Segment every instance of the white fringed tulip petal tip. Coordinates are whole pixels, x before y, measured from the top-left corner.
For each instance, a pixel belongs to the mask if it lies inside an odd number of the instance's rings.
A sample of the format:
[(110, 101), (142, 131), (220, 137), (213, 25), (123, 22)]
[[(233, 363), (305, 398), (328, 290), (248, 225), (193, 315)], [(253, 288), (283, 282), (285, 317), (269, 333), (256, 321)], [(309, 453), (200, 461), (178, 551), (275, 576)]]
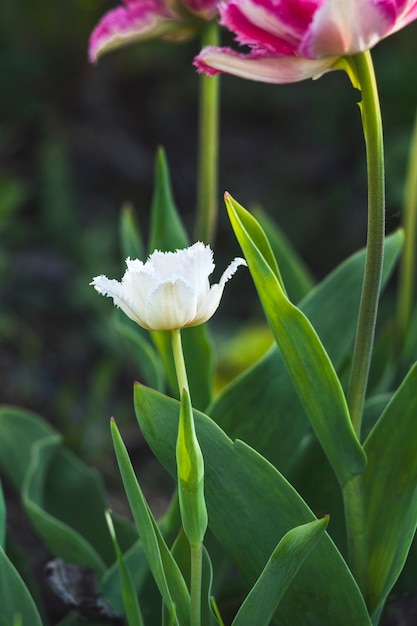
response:
[(147, 330), (172, 330), (199, 325), (209, 320), (219, 306), (224, 287), (240, 265), (247, 265), (243, 258), (235, 258), (224, 272), (218, 284), (210, 286), (208, 278), (215, 268), (211, 247), (199, 241), (190, 247), (172, 252), (154, 251), (143, 264), (139, 259), (126, 259), (127, 269), (121, 281), (111, 280), (102, 275), (95, 277), (90, 284), (102, 295), (112, 297), (115, 305), (121, 308), (128, 317)]

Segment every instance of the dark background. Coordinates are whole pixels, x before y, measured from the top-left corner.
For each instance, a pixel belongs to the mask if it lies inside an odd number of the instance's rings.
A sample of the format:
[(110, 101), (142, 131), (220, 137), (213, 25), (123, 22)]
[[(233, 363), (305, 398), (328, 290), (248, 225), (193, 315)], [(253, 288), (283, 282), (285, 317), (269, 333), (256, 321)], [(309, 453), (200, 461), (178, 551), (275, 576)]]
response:
[[(125, 201), (133, 202), (145, 236), (149, 218), (155, 151), (160, 144), (166, 148), (177, 204), (188, 228), (192, 229), (195, 193), (198, 78), (191, 61), (200, 48), (197, 40), (179, 46), (157, 41), (132, 46), (103, 57), (95, 67), (87, 62), (88, 36), (102, 14), (116, 4), (102, 0), (4, 0), (0, 6), (0, 401), (30, 408), (52, 421), (63, 433), (67, 443), (94, 463), (109, 444), (107, 417), (114, 413), (128, 422), (132, 416), (131, 382), (138, 374), (119, 339), (105, 324), (112, 308), (87, 285), (93, 276), (103, 273), (119, 278), (124, 270), (118, 236), (120, 209)], [(262, 205), (282, 227), (318, 280), (365, 242), (366, 208), (365, 156), (359, 110), (356, 104), (358, 95), (342, 72), (333, 72), (318, 80), (285, 86), (270, 86), (223, 76), (220, 164), (220, 191), (228, 190), (243, 206)], [(385, 126), (387, 179), (387, 231), (399, 225), (408, 147), (417, 98), (416, 63), (416, 24), (379, 44), (374, 53)], [(222, 305), (224, 319), (252, 320), (261, 314), (255, 298), (234, 297), (243, 286), (232, 282)], [(239, 251), (222, 205), (215, 253), (221, 268)]]

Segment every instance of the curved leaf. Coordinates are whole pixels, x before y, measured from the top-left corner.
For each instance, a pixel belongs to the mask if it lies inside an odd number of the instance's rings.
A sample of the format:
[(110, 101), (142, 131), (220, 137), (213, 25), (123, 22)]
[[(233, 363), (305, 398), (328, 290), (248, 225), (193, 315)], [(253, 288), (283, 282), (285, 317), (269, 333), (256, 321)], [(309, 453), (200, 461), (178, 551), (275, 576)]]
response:
[(242, 605), (233, 621), (231, 626), (268, 626), (278, 605), (297, 572), (305, 559), (321, 537), (328, 523), (328, 517), (292, 529), (285, 534), (272, 554), (261, 574)]
[(263, 250), (267, 248), (267, 243), (262, 230), (254, 218), (231, 198), (227, 195), (226, 202), (231, 222), (247, 261), (266, 315), (294, 385), (308, 415), (314, 430), (342, 486), (355, 475), (363, 471), (366, 461), (365, 455), (352, 426), (344, 394), (330, 359), (313, 327), (303, 313), (288, 300), (277, 277), (275, 269), (263, 254)]
[[(55, 555), (76, 564), (90, 566), (101, 572), (114, 561), (113, 548), (104, 517), (104, 510), (108, 507), (103, 484), (98, 473), (87, 466), (71, 453), (61, 447), (61, 437), (52, 427), (31, 412), (11, 407), (2, 407), (0, 411), (0, 426), (2, 434), (0, 441), (0, 465), (21, 495), (22, 501), (37, 531)], [(115, 524), (123, 550), (127, 549), (137, 537), (136, 530), (129, 524), (115, 517)]]
[(298, 302), (308, 294), (314, 288), (314, 281), (308, 269), (292, 245), (276, 223), (262, 210), (257, 209), (253, 212), (266, 234), (282, 274), (284, 282), (290, 298), (293, 302)]
[[(256, 581), (275, 547), (284, 534), (293, 527), (315, 520), (314, 516), (306, 504), (277, 470), (261, 456), (242, 442), (233, 443), (209, 417), (195, 411), (194, 416), (197, 435), (204, 456), (205, 468), (205, 491), (210, 529), (251, 585)], [(370, 621), (360, 592), (347, 566), (329, 537), (325, 535), (301, 567), (280, 604), (276, 616), (280, 626), (293, 626), (298, 623), (307, 626), (345, 626), (351, 624), (370, 626)], [(144, 436), (163, 465), (175, 476), (175, 448), (178, 425), (179, 403), (149, 389), (136, 384), (135, 389), (135, 410)]]
[(364, 474), (364, 484), (367, 506), (367, 523), (369, 554), (369, 600), (372, 611), (377, 612), (386, 598), (402, 569), (417, 527), (417, 444), (416, 429), (417, 407), (417, 363), (412, 369), (389, 403), (365, 442), (365, 449), (368, 456), (368, 464)]
[[(287, 476), (298, 459), (296, 452), (309, 432), (309, 424), (278, 348), (274, 346), (264, 357), (224, 389), (208, 408), (207, 413), (233, 438), (243, 439), (269, 459), (282, 472)], [(355, 333), (364, 266), (364, 250), (350, 257), (316, 287), (300, 304), (301, 309), (314, 326), (335, 368), (339, 368), (349, 352)], [(399, 231), (385, 240), (383, 283), (387, 282), (400, 252), (403, 238), (402, 232)], [(241, 419), (246, 415), (250, 415), (252, 419)]]
[(42, 626), (42, 622), (39, 613), (33, 600), (22, 579), (2, 548), (0, 548), (0, 623), (12, 624), (19, 623), (25, 626)]
[(179, 568), (171, 554), (146, 502), (135, 475), (128, 454), (114, 420), (111, 420), (111, 432), (120, 472), (133, 516), (142, 540), (148, 563), (165, 604), (170, 612), (174, 606), (180, 624), (185, 626), (189, 625), (190, 607), (190, 596)]

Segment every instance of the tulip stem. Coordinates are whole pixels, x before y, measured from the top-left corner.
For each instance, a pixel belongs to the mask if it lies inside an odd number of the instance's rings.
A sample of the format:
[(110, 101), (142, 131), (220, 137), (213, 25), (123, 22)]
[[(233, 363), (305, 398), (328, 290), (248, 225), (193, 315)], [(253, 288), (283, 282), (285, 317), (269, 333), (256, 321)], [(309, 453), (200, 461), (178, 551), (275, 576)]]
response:
[(416, 285), (416, 266), (417, 230), (417, 114), (416, 114), (411, 142), (408, 168), (406, 181), (404, 207), (403, 225), (405, 232), (405, 237), (403, 254), (401, 258), (399, 277), (399, 286), (397, 312), (397, 325), (399, 344), (399, 349), (401, 349), (405, 340), (410, 323)]
[(382, 121), (377, 86), (370, 52), (366, 51), (350, 58), (352, 70), (362, 92), (362, 100), (359, 106), (361, 111), (367, 159), (368, 193), (368, 231), (366, 257), (356, 336), (353, 352), (352, 364), (347, 399), (353, 426), (360, 440), (362, 417), (374, 339), (382, 273), (385, 229), (385, 203), (384, 158)]
[(201, 622), (201, 596), (202, 574), (202, 557), (203, 553), (201, 544), (195, 546), (191, 545), (191, 583), (190, 587), (191, 607), (191, 626), (200, 626)]
[[(199, 128), (199, 151), (198, 174), (197, 205), (196, 239), (208, 243), (212, 243), (215, 236), (218, 208), (218, 170), (219, 116), (219, 93), (220, 79), (218, 75), (211, 77), (201, 73), (200, 81)], [(201, 43), (203, 47), (217, 45), (219, 38), (219, 27), (214, 20), (204, 24)]]
[[(377, 86), (370, 52), (366, 51), (346, 59), (348, 72), (354, 86), (362, 91), (362, 99), (360, 106), (366, 149), (368, 189), (368, 227), (366, 257), (362, 289), (347, 400), (353, 427), (359, 440), (361, 439), (361, 428), (364, 403), (373, 348), (382, 274), (385, 227), (385, 204), (384, 159), (382, 121)], [(362, 475), (355, 477), (344, 486), (343, 492), (350, 567), (365, 598), (367, 594), (368, 584), (368, 554), (365, 507)]]
[[(183, 389), (187, 393), (189, 406), (188, 423), (181, 422), (187, 418), (187, 413), (181, 410), (176, 450), (178, 479), (178, 486), (180, 490), (180, 509), (184, 530), (190, 543), (191, 574), (190, 581), (190, 626), (201, 626), (201, 595), (202, 573), (202, 553), (203, 545), (199, 538), (204, 535), (207, 525), (207, 517), (203, 492), (199, 493), (199, 489), (193, 483), (192, 488), (193, 497), (192, 501), (186, 499), (182, 505), (181, 488), (190, 490), (189, 486), (182, 484), (181, 476), (185, 467), (180, 465), (183, 458), (186, 469), (185, 474), (191, 471), (192, 476), (187, 476), (188, 480), (193, 482), (193, 478), (198, 482), (199, 471), (198, 459), (201, 458), (200, 470), (202, 485), (204, 480), (204, 472), (201, 451), (195, 434), (194, 423), (183, 351), (180, 329), (171, 331), (172, 347), (180, 395), (184, 403), (185, 396)], [(194, 531), (201, 521), (200, 527), (194, 534), (197, 538), (191, 539), (190, 528)], [(184, 435), (185, 430), (188, 434), (188, 438)], [(198, 501), (201, 494), (202, 502)], [(191, 462), (191, 470), (189, 466)]]
[(171, 331), (171, 338), (174, 361), (178, 384), (180, 398), (184, 389), (189, 395), (189, 390), (188, 381), (183, 352), (182, 346), (181, 333), (180, 329), (176, 329)]

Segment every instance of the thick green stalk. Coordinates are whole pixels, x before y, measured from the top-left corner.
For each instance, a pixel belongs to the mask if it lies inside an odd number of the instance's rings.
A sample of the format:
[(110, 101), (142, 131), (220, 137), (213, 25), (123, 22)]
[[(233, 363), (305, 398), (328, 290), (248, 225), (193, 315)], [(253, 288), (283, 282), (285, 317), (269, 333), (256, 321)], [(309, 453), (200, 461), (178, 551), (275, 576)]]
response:
[[(200, 448), (195, 434), (191, 402), (189, 395), (188, 381), (182, 347), (180, 329), (171, 331), (172, 346), (179, 389), (182, 402), (176, 452), (177, 458), (178, 482), (180, 507), (184, 530), (190, 543), (191, 559), (191, 573), (190, 596), (191, 603), (190, 616), (190, 626), (201, 626), (201, 595), (202, 573), (202, 538), (207, 527), (207, 516), (203, 494), (204, 482), (204, 468)], [(183, 401), (188, 401), (189, 412), (184, 410)], [(187, 394), (182, 394), (184, 389)]]
[[(347, 399), (353, 427), (360, 441), (363, 409), (373, 348), (382, 274), (385, 227), (385, 202), (384, 157), (382, 123), (377, 86), (370, 51), (345, 59), (348, 72), (354, 86), (362, 91), (362, 99), (360, 106), (366, 148), (368, 191), (368, 224), (366, 258), (357, 327)], [(343, 488), (345, 515), (350, 568), (365, 598), (367, 594), (368, 584), (368, 554), (365, 507), (362, 476), (355, 476)]]
[(201, 596), (202, 574), (202, 544), (195, 546), (191, 546), (191, 583), (190, 587), (191, 607), (191, 626), (200, 626), (201, 620)]
[(384, 157), (382, 123), (377, 86), (370, 52), (366, 51), (350, 58), (349, 65), (363, 94), (360, 105), (366, 148), (368, 188), (368, 226), (366, 260), (358, 320), (347, 399), (353, 426), (360, 440), (363, 409), (373, 348), (382, 272), (385, 229), (385, 202)]
[(405, 339), (409, 326), (414, 302), (416, 283), (416, 258), (417, 236), (417, 116), (416, 114), (411, 142), (405, 192), (403, 223), (405, 235), (404, 249), (400, 264), (397, 320), (399, 347), (401, 347)]
[(182, 346), (181, 335), (180, 328), (175, 330), (171, 331), (171, 338), (175, 367), (177, 378), (179, 390), (180, 398), (184, 388), (188, 394), (189, 391), (188, 381), (184, 358)]
[(368, 557), (367, 536), (365, 506), (363, 494), (363, 484), (362, 475), (354, 477), (343, 486), (343, 494), (348, 550), (348, 558), (351, 571), (365, 599), (367, 598), (368, 584)]
[[(217, 225), (218, 203), (218, 155), (219, 133), (219, 87), (220, 79), (219, 75), (211, 77), (201, 73), (200, 78), (199, 141), (198, 181), (197, 196), (197, 208), (196, 239), (208, 243), (213, 243)], [(203, 29), (202, 38), (202, 46), (218, 45), (219, 33), (218, 25), (213, 21), (206, 24)]]

